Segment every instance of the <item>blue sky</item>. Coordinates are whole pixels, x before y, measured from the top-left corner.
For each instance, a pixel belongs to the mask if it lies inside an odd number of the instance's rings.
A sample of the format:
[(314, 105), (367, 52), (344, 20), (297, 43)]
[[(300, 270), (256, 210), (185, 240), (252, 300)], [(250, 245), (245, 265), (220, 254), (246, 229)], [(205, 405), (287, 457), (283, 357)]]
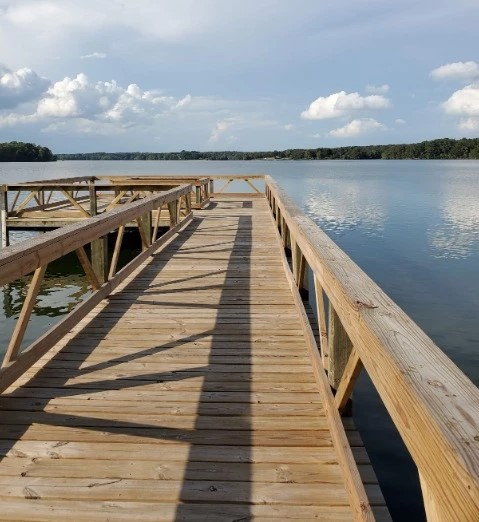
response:
[(93, 0), (0, 0), (0, 141), (21, 140), (45, 144), (57, 153), (89, 151), (258, 150), (384, 143), (412, 142), (441, 137), (479, 137), (479, 0), (432, 1), (392, 0), (313, 0)]

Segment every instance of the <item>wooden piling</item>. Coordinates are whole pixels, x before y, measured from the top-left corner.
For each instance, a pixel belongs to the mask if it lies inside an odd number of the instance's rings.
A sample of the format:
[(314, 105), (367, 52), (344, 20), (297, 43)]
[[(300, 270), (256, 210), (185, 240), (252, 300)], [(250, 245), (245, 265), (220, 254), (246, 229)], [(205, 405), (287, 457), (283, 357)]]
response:
[(8, 246), (9, 242), (7, 226), (8, 202), (8, 193), (6, 184), (0, 187), (0, 224), (1, 248), (4, 248)]
[[(93, 269), (100, 284), (102, 284), (108, 280), (109, 265), (108, 260), (108, 236), (106, 235), (91, 242), (91, 260)], [(90, 210), (90, 214), (92, 217), (98, 215), (98, 204), (96, 190), (94, 181), (89, 182)]]

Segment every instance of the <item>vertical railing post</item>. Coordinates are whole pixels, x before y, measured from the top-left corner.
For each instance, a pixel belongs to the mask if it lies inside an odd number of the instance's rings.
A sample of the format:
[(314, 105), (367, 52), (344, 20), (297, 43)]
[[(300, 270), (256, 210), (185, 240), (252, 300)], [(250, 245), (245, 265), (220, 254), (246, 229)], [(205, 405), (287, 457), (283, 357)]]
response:
[(7, 225), (8, 207), (8, 190), (7, 185), (2, 185), (0, 188), (0, 226), (1, 244), (1, 248), (4, 248), (8, 246), (9, 242)]
[(201, 198), (201, 186), (196, 185), (195, 188), (195, 195), (196, 205), (197, 205), (201, 208), (202, 201)]
[(210, 178), (209, 185), (210, 197), (213, 193), (214, 191), (214, 180)]
[[(100, 284), (102, 284), (108, 280), (108, 236), (103, 236), (91, 242), (91, 259), (93, 268)], [(92, 179), (89, 184), (90, 214), (92, 217), (98, 215), (98, 208), (96, 188), (94, 184), (94, 179)]]
[(328, 375), (330, 384), (333, 389), (337, 390), (345, 369), (352, 350), (352, 344), (341, 322), (339, 317), (330, 302), (329, 307), (329, 326), (328, 331), (329, 353), (329, 370)]
[(175, 227), (178, 221), (177, 201), (176, 200), (174, 201), (168, 202), (168, 208), (170, 219), (170, 229), (174, 228)]

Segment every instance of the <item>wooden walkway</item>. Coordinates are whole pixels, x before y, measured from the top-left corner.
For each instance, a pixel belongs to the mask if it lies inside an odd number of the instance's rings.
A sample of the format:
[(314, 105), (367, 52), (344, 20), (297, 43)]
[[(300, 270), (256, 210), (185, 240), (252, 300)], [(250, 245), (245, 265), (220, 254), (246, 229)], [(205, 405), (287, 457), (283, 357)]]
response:
[[(313, 372), (300, 317), (283, 264), (283, 252), (266, 198), (245, 197), (217, 199), (208, 210), (196, 212), (192, 221), (175, 239), (146, 262), (15, 384), (1, 397), (0, 466), (1, 520), (148, 521), (173, 520), (213, 521), (280, 520), (352, 520), (351, 510), (343, 474)], [(377, 519), (389, 517), (369, 461), (350, 418), (343, 419), (356, 461)]]

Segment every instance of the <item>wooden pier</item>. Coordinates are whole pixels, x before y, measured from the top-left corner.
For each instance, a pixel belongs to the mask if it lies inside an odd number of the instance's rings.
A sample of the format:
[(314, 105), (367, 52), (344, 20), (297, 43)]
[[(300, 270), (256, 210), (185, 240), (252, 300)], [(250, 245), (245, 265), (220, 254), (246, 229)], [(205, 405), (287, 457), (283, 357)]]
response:
[[(418, 467), (428, 520), (479, 520), (479, 395), (476, 387), (386, 295), (294, 205), (270, 177), (207, 177), (200, 179), (137, 179), (111, 178), (110, 197), (103, 196), (104, 213), (77, 217), (34, 239), (9, 246), (0, 251), (0, 286), (33, 272), (32, 281), (0, 371), (0, 485), (1, 520), (149, 521), (338, 520), (390, 520), (389, 514), (362, 441), (350, 417), (344, 415), (359, 371), (367, 371)], [(91, 285), (93, 293), (43, 336), (22, 350), (22, 340), (48, 263), (76, 251)], [(48, 187), (87, 185), (90, 202), (84, 201), (80, 189), (69, 188), (61, 212), (78, 212), (77, 203), (90, 213), (92, 180), (49, 181)], [(136, 227), (143, 246), (142, 252), (120, 270), (117, 265), (126, 227)], [(114, 250), (95, 265), (93, 244), (110, 234), (115, 238)], [(247, 181), (248, 193), (227, 193), (231, 181)], [(318, 322), (310, 315), (306, 295), (318, 310)], [(5, 185), (5, 208), (12, 209), (11, 194)], [(119, 194), (132, 185), (138, 196), (130, 202), (131, 193)], [(214, 192), (214, 183), (224, 178), (223, 187)], [(35, 206), (48, 205), (41, 197)]]

